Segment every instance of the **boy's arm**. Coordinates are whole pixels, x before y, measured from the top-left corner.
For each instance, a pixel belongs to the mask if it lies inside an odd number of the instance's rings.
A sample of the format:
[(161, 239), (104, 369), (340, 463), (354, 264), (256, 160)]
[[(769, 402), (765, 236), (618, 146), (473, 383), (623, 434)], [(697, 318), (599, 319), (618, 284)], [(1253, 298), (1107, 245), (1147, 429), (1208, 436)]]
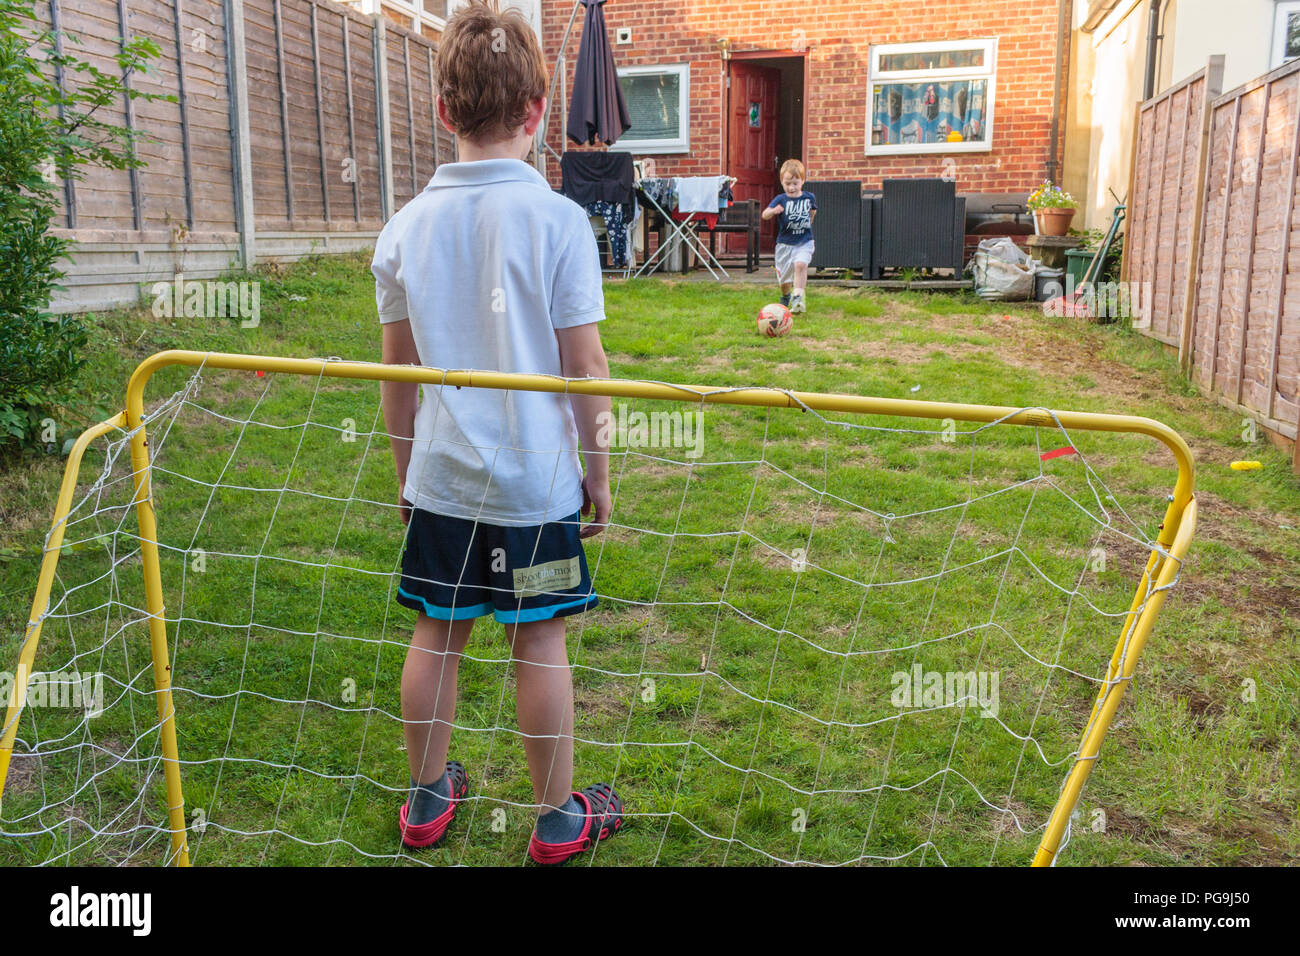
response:
[[(402, 495), (410, 460), (419, 388), (418, 383), (382, 381), (381, 386), (381, 401), (386, 430), (390, 438), (396, 469), (401, 521), (405, 524), (409, 522), (410, 510)], [(396, 365), (419, 364), (419, 357), (409, 319), (382, 324), (382, 363)]]
[[(381, 361), (385, 364), (404, 365), (421, 364), (410, 323), (405, 288), (398, 278), (400, 259), (391, 223), (378, 236), (371, 269), (376, 281), (376, 305), (382, 330)], [(410, 460), (419, 392), (418, 384), (383, 381), (381, 385), (381, 405), (394, 456), (398, 486), (399, 513), (404, 525), (409, 521), (410, 509), (403, 497), (403, 489)]]
[[(610, 397), (573, 394), (569, 397), (579, 435), (585, 467), (583, 514), (594, 508), (592, 520), (580, 530), (584, 538), (600, 533), (608, 523), (612, 508), (608, 482), (609, 468), (607, 432), (600, 424), (609, 420), (611, 405)], [(597, 322), (556, 329), (562, 373), (567, 379), (584, 377), (609, 378), (607, 358), (601, 344)]]
[[(574, 218), (552, 280), (550, 315), (557, 341), (562, 375), (568, 378), (609, 377), (608, 364), (600, 339), (598, 323), (604, 318), (603, 289), (599, 255), (594, 234), (583, 209), (574, 203), (568, 213)], [(570, 403), (579, 435), (585, 467), (582, 513), (594, 512), (589, 522), (581, 527), (581, 536), (585, 538), (600, 533), (608, 523), (612, 508), (609, 487), (608, 437), (601, 425), (607, 422), (611, 403), (608, 396), (569, 395)]]

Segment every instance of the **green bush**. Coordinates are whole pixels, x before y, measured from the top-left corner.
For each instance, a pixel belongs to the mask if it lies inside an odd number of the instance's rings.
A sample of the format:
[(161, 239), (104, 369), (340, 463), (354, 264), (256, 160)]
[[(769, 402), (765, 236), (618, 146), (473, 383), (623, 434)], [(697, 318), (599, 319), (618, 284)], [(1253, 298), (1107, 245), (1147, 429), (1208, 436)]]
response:
[[(66, 179), (78, 179), (82, 170), (92, 165), (124, 170), (143, 165), (133, 150), (137, 134), (100, 119), (97, 111), (124, 98), (175, 99), (167, 96), (126, 89), (123, 80), (160, 52), (152, 41), (135, 37), (120, 45), (114, 72), (105, 72), (67, 52), (73, 38), (67, 37), (61, 53), (51, 32), (39, 28), (30, 0), (0, 0), (0, 453), (9, 453), (38, 439), (41, 420), (60, 399), (82, 365), (89, 331), (77, 317), (50, 315), (49, 302), (62, 274), (58, 261), (69, 253), (70, 241), (49, 234), (59, 210), (59, 184)], [(56, 80), (55, 69), (64, 71), (64, 89)]]

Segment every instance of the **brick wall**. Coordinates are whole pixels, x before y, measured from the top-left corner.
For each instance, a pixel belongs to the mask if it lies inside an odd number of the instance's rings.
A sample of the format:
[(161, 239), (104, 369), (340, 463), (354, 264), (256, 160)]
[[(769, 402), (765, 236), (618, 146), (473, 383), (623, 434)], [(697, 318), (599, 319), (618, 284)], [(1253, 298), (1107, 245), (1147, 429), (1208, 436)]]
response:
[[(659, 175), (703, 175), (723, 172), (724, 66), (717, 39), (730, 38), (732, 54), (760, 50), (790, 51), (801, 38), (807, 49), (805, 88), (807, 116), (805, 161), (811, 179), (860, 179), (873, 188), (885, 177), (939, 176), (951, 159), (959, 191), (1027, 191), (1046, 177), (1049, 158), (1058, 5), (1050, 0), (955, 0), (921, 3), (898, 0), (826, 0), (798, 8), (750, 0), (726, 0), (706, 4), (685, 0), (609, 0), (603, 10), (618, 65), (691, 62), (691, 153), (654, 156)], [(980, 37), (998, 38), (992, 148), (990, 152), (875, 156), (865, 155), (869, 54), (871, 44), (955, 40)], [(543, 49), (552, 66), (572, 7), (571, 0), (542, 0)], [(567, 48), (568, 90), (572, 88), (583, 17), (581, 9)], [(547, 139), (558, 151), (567, 105), (554, 104)], [(621, 26), (633, 29), (632, 44), (615, 45), (615, 30)], [(1063, 84), (1059, 126), (1063, 138), (1065, 107)], [(1064, 154), (1058, 138), (1057, 162)]]

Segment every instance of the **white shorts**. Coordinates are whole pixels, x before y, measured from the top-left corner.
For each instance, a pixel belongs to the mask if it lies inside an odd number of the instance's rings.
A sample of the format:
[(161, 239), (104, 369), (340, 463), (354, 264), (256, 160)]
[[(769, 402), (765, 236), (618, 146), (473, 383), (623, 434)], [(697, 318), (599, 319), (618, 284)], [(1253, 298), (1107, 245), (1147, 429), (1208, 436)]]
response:
[(781, 284), (792, 283), (794, 278), (796, 264), (801, 262), (808, 265), (811, 261), (814, 251), (815, 242), (811, 240), (807, 242), (795, 245), (780, 243), (775, 244), (775, 267), (778, 274), (778, 279)]

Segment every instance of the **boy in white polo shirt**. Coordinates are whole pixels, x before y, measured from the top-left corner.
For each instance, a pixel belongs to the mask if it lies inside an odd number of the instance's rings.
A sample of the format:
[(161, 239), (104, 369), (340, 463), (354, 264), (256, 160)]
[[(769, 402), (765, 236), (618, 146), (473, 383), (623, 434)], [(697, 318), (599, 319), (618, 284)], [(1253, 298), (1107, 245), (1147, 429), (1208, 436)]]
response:
[[(608, 455), (598, 424), (609, 412), (609, 398), (556, 393), (425, 386), (422, 403), (413, 383), (383, 383), (383, 411), (396, 462), (402, 517), (409, 524), (397, 600), (419, 612), (403, 672), (402, 708), (411, 778), (409, 796), (398, 815), (402, 840), (410, 847), (432, 846), (442, 840), (469, 788), (464, 766), (447, 759), (455, 713), (458, 664), (476, 619), (489, 613), (504, 624), (516, 664), (518, 720), (539, 815), (528, 853), (539, 863), (561, 863), (622, 828), (622, 803), (606, 783), (573, 793), (573, 695), (565, 641), (565, 617), (597, 605), (580, 539), (600, 532), (609, 520)], [(527, 22), (514, 11), (499, 13), (477, 0), (453, 15), (441, 39), (436, 64), (439, 118), (458, 138), (459, 162), (440, 165), (427, 187), (388, 222), (377, 242), (373, 263), (385, 363), (581, 377), (609, 375), (596, 323), (605, 318), (598, 251), (586, 214), (523, 161), (545, 112), (547, 79), (540, 49)], [(584, 528), (578, 512), (593, 517)]]

